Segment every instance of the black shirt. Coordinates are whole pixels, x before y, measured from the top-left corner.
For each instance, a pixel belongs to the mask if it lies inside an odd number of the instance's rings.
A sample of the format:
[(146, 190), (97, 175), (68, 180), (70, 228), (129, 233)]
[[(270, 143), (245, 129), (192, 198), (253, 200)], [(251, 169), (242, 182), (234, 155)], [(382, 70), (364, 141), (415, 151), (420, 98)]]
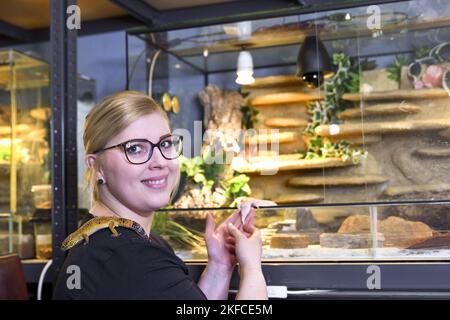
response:
[[(113, 237), (109, 229), (102, 229), (91, 235), (87, 244), (83, 240), (71, 249), (60, 271), (54, 291), (53, 299), (163, 299), (202, 300), (207, 298), (189, 275), (187, 267), (181, 259), (176, 256), (173, 250), (165, 240), (155, 234), (148, 237), (133, 230), (122, 227), (116, 227), (121, 236)], [(77, 279), (79, 279), (80, 288), (76, 288)], [(70, 266), (76, 266), (79, 272)], [(75, 278), (77, 272), (81, 277)]]

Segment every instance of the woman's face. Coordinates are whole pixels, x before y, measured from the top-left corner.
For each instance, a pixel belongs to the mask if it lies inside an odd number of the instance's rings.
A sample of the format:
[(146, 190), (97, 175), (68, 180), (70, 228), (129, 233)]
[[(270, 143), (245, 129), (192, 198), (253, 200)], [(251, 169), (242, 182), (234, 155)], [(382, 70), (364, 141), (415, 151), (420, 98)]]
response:
[[(134, 212), (144, 214), (167, 205), (170, 199), (171, 193), (174, 188), (179, 176), (179, 159), (168, 160), (163, 157), (159, 149), (155, 147), (149, 161), (145, 163), (136, 165), (128, 162), (123, 147), (118, 147), (102, 152), (100, 156), (100, 172), (106, 183), (98, 187), (107, 189), (114, 199)], [(105, 147), (112, 146), (129, 140), (138, 139), (146, 139), (155, 144), (159, 142), (162, 137), (170, 133), (170, 129), (168, 124), (164, 117), (158, 113), (154, 113), (142, 117), (131, 124), (124, 130), (110, 140)]]

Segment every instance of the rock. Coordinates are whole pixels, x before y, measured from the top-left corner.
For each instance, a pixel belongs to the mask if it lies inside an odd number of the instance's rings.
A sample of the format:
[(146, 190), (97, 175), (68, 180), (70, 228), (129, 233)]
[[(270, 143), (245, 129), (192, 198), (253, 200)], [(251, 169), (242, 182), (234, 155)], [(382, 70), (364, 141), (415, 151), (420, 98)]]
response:
[(346, 218), (342, 224), (338, 231), (338, 233), (344, 234), (361, 233), (369, 233), (370, 231), (370, 217), (367, 215), (354, 215)]
[[(403, 175), (407, 179), (415, 184), (425, 184), (429, 182), (432, 178), (430, 174), (428, 169), (423, 167), (421, 161), (415, 157), (411, 157), (411, 151), (405, 148), (400, 148), (391, 153), (392, 162), (399, 170)], [(422, 174), (417, 174), (419, 172)], [(384, 194), (388, 195), (387, 193)]]
[[(323, 233), (320, 237), (320, 244), (322, 247), (329, 248), (355, 249), (372, 248), (372, 235), (369, 233), (351, 234), (329, 233)], [(377, 238), (378, 243), (377, 247), (383, 247), (383, 235), (379, 234)]]
[(278, 233), (280, 234), (273, 234), (271, 238), (270, 245), (271, 248), (287, 249), (304, 248), (308, 247), (309, 243), (309, 238), (307, 235), (299, 234), (284, 234)]
[(415, 244), (407, 248), (410, 249), (450, 249), (450, 235), (439, 235), (441, 236), (436, 236)]
[(298, 208), (296, 211), (296, 230), (299, 231), (314, 229), (315, 229), (319, 228), (319, 224), (317, 222), (314, 218), (310, 209), (306, 208)]
[(385, 237), (385, 247), (397, 247), (406, 248), (433, 236), (433, 230), (427, 225), (421, 222), (417, 222), (407, 221), (401, 218), (392, 216), (380, 222), (379, 231), (383, 233)]
[(318, 222), (314, 218), (310, 209), (306, 208), (298, 208), (296, 211), (296, 229), (299, 233), (307, 235), (309, 238), (310, 244), (320, 244), (320, 235), (321, 231)]
[[(384, 244), (387, 247), (396, 247), (405, 248), (431, 237), (433, 234), (433, 230), (427, 225), (421, 222), (408, 221), (402, 218), (391, 216), (384, 220), (378, 222), (378, 232), (383, 234), (385, 239)], [(370, 220), (369, 216), (360, 215), (357, 215), (346, 218), (338, 232), (340, 234), (360, 234), (366, 232), (370, 232)]]
[[(424, 223), (436, 230), (450, 230), (450, 205), (436, 204), (428, 204), (426, 205), (407, 205), (391, 206), (385, 209), (383, 213), (384, 217), (393, 216), (397, 216), (410, 221), (419, 221)], [(409, 194), (396, 198), (400, 201), (413, 201), (418, 199), (417, 194)], [(434, 195), (430, 194), (425, 196), (421, 195), (419, 199), (425, 199), (430, 198)]]

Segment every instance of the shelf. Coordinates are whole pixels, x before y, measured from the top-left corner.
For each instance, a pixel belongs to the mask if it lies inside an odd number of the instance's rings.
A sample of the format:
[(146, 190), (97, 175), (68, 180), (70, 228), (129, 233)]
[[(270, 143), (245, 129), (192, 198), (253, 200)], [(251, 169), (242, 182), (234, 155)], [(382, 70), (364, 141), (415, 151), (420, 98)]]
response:
[[(359, 146), (364, 145), (369, 145), (381, 142), (383, 140), (382, 139), (381, 135), (365, 135), (364, 133), (364, 136), (344, 137), (346, 138), (343, 140), (350, 142), (351, 144)], [(330, 140), (336, 142), (342, 141), (343, 139), (339, 137), (336, 137), (332, 136), (334, 137), (329, 137)]]
[(252, 84), (247, 85), (243, 86), (244, 91), (245, 90), (263, 88), (277, 87), (282, 86), (292, 86), (294, 85), (303, 86), (303, 82), (298, 78), (293, 75), (292, 76), (286, 75), (279, 75), (277, 76), (270, 76), (258, 78), (255, 78), (255, 82)]
[(300, 194), (296, 194), (284, 195), (273, 198), (272, 200), (278, 204), (283, 204), (302, 203), (314, 203), (322, 201), (324, 199), (322, 195), (312, 194), (302, 193)]
[(308, 122), (306, 119), (298, 118), (297, 118), (275, 117), (277, 118), (267, 118), (264, 122), (265, 125), (269, 127), (278, 128), (303, 128), (307, 126)]
[(391, 197), (404, 195), (417, 193), (438, 192), (445, 192), (450, 191), (450, 184), (438, 184), (434, 185), (418, 185), (398, 186), (390, 187), (383, 193), (387, 196), (391, 196)]
[(450, 128), (450, 119), (434, 119), (430, 120), (403, 121), (389, 122), (385, 122), (357, 123), (334, 125), (321, 125), (316, 128), (315, 131), (317, 135), (325, 137), (331, 137), (352, 136), (366, 134), (378, 134), (399, 133), (417, 131), (440, 130)]
[(249, 104), (253, 106), (279, 106), (287, 104), (303, 103), (306, 102), (321, 99), (318, 95), (309, 94), (300, 92), (284, 92), (280, 93), (275, 93), (262, 95), (249, 99)]
[(353, 161), (344, 161), (340, 158), (313, 159), (309, 160), (301, 159), (297, 160), (275, 161), (259, 162), (249, 163), (244, 159), (239, 157), (235, 157), (232, 162), (231, 167), (232, 165), (233, 170), (243, 173), (262, 173), (266, 171), (270, 171), (305, 170), (341, 167), (354, 165)]
[(249, 135), (245, 136), (245, 141), (244, 139), (245, 144), (249, 144), (270, 143), (285, 143), (294, 142), (300, 139), (300, 133), (298, 132), (279, 132), (277, 133), (262, 134), (251, 136)]
[(423, 148), (415, 150), (414, 153), (420, 156), (424, 157), (443, 158), (450, 158), (450, 148), (442, 147), (443, 148), (436, 147), (434, 148)]
[(383, 91), (367, 93), (350, 93), (344, 94), (342, 98), (345, 100), (357, 102), (360, 101), (392, 100), (400, 99), (403, 100), (424, 99), (439, 98), (449, 98), (449, 94), (446, 90), (438, 88), (431, 89), (403, 89), (388, 91)]
[(407, 115), (411, 114), (415, 114), (421, 112), (422, 108), (416, 104), (408, 103), (385, 103), (383, 104), (378, 104), (370, 106), (365, 107), (362, 109), (358, 107), (346, 110), (340, 113), (338, 116), (339, 119), (361, 119), (362, 116), (366, 117), (377, 116)]
[(385, 176), (377, 175), (368, 175), (366, 176), (329, 176), (307, 177), (295, 177), (288, 180), (288, 185), (295, 187), (320, 187), (325, 185), (328, 186), (361, 186), (375, 184), (380, 184), (389, 181), (389, 177)]

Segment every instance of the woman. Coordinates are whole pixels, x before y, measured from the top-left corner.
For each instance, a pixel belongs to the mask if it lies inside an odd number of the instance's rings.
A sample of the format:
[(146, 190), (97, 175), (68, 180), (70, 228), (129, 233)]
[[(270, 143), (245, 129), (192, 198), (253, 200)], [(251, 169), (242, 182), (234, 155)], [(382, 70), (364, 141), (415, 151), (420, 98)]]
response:
[[(171, 247), (160, 237), (151, 233), (151, 225), (154, 211), (167, 205), (177, 188), (180, 172), (178, 157), (182, 150), (182, 138), (171, 133), (167, 115), (151, 98), (139, 92), (122, 92), (105, 98), (92, 109), (86, 118), (83, 137), (86, 152), (87, 178), (93, 190), (93, 204), (90, 218), (106, 216), (120, 217), (134, 221), (142, 227), (143, 233), (117, 226), (118, 235), (114, 237), (109, 229), (102, 229), (91, 235), (88, 243), (79, 243), (71, 249), (61, 269), (54, 292), (54, 298), (59, 299), (227, 299), (230, 281), (234, 265), (239, 261), (240, 286), (236, 299), (267, 299), (267, 291), (261, 268), (261, 237), (259, 231), (253, 227), (254, 215), (252, 209), (244, 223), (238, 210), (215, 230), (213, 218), (208, 216), (205, 232), (205, 238), (208, 254), (208, 263), (197, 285), (189, 276), (187, 267), (174, 253)], [(74, 270), (78, 271), (79, 277), (75, 278)], [(253, 203), (246, 202), (246, 207)]]

